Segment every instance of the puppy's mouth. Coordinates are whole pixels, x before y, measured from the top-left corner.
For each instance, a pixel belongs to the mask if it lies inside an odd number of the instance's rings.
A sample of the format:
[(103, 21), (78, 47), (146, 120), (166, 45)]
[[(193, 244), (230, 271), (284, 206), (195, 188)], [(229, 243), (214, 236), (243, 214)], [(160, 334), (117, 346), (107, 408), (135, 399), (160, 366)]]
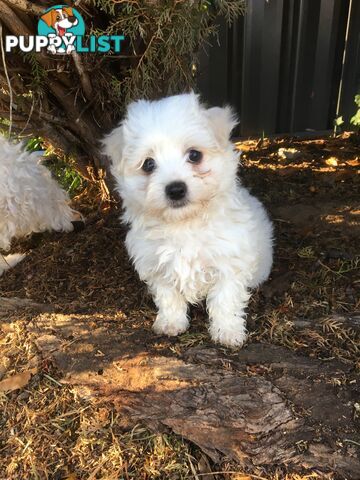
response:
[(178, 209), (182, 208), (188, 205), (189, 204), (189, 200), (186, 198), (178, 200), (169, 200), (168, 203), (171, 208)]
[(59, 36), (64, 36), (66, 32), (66, 28), (64, 28), (59, 25), (58, 26), (58, 32)]

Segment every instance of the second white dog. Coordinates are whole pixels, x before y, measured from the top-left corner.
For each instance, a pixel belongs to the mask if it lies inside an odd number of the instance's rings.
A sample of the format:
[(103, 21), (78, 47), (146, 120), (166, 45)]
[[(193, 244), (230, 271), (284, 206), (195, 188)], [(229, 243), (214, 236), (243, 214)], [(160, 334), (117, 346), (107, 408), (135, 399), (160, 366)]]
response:
[(149, 285), (158, 309), (158, 314), (153, 327), (158, 334), (177, 335), (189, 328), (188, 303), (194, 304), (205, 298), (210, 319), (210, 333), (213, 340), (229, 346), (241, 346), (246, 339), (246, 309), (250, 295), (250, 290), (268, 278), (272, 263), (272, 226), (261, 203), (241, 186), (237, 178), (238, 155), (228, 137), (237, 122), (229, 108), (206, 108), (200, 104), (197, 95), (190, 93), (166, 98), (153, 102), (142, 100), (130, 104), (124, 122), (104, 140), (105, 150), (112, 160), (112, 168), (125, 209), (124, 220), (131, 226), (126, 241), (127, 248), (141, 279)]
[[(0, 135), (0, 249), (5, 250), (9, 249), (13, 238), (19, 238), (34, 232), (42, 232), (46, 230), (65, 231), (72, 231), (74, 227), (72, 222), (80, 220), (82, 216), (70, 207), (68, 195), (51, 176), (50, 172), (45, 166), (40, 164), (38, 154), (22, 151), (22, 144), (12, 144)], [(0, 254), (0, 276), (6, 270), (14, 266), (25, 257), (21, 254), (14, 254), (3, 257)]]

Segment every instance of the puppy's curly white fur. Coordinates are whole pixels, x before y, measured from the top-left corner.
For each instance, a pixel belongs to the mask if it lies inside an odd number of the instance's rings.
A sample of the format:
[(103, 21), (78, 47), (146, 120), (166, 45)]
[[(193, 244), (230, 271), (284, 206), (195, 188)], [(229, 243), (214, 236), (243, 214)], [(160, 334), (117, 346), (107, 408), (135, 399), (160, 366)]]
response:
[(205, 109), (194, 92), (165, 98), (159, 101), (139, 100), (129, 105), (124, 121), (104, 139), (105, 153), (112, 158), (112, 169), (125, 210), (124, 219), (130, 226), (126, 241), (127, 248), (141, 279), (148, 283), (159, 312), (153, 327), (158, 334), (176, 335), (185, 331), (189, 324), (187, 305), (205, 299), (210, 320), (210, 333), (213, 340), (228, 346), (241, 346), (246, 338), (245, 314), (251, 290), (269, 277), (272, 261), (272, 225), (261, 203), (242, 186), (237, 178), (238, 155), (228, 137), (237, 122), (230, 107)]
[[(79, 219), (79, 214), (70, 207), (68, 196), (51, 176), (49, 170), (38, 162), (38, 154), (23, 151), (21, 144), (12, 144), (0, 135), (0, 249), (9, 250), (12, 239), (25, 236), (33, 232), (41, 232), (46, 230), (67, 231), (73, 230), (72, 220)], [(0, 274), (23, 259), (25, 255), (15, 254), (0, 258)]]

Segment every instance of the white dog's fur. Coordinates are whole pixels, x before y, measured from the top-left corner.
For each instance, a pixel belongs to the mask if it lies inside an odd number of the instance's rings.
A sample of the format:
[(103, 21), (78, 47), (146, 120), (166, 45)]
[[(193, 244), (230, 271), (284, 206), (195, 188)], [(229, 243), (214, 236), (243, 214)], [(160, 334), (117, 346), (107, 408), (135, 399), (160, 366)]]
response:
[[(193, 93), (165, 98), (154, 102), (142, 100), (132, 103), (122, 124), (104, 139), (105, 151), (112, 159), (112, 169), (125, 210), (124, 219), (130, 226), (126, 241), (127, 248), (141, 279), (149, 285), (158, 309), (158, 314), (153, 327), (158, 334), (176, 335), (188, 329), (187, 303), (193, 304), (205, 298), (210, 319), (210, 333), (213, 340), (229, 346), (241, 346), (246, 338), (245, 312), (250, 295), (250, 290), (268, 278), (272, 263), (272, 226), (261, 203), (244, 188), (237, 179), (238, 155), (229, 139), (231, 131), (237, 123), (230, 108), (206, 108), (199, 103), (198, 96)], [(187, 189), (187, 204), (175, 208), (165, 193), (165, 187), (175, 181), (185, 182)], [(200, 163), (195, 165), (189, 162), (189, 150), (199, 150), (204, 155)], [(145, 173), (142, 169), (145, 159), (150, 157), (156, 161), (156, 169), (151, 173)]]
[[(79, 219), (79, 214), (70, 208), (68, 195), (51, 176), (49, 170), (44, 166), (38, 163), (38, 154), (23, 151), (20, 144), (12, 144), (0, 135), (0, 249), (9, 250), (12, 239), (25, 236), (33, 232), (41, 232), (46, 230), (67, 231), (73, 230), (72, 220)], [(4, 271), (13, 266), (24, 258), (24, 255), (16, 254), (1, 258), (0, 265), (0, 276)]]

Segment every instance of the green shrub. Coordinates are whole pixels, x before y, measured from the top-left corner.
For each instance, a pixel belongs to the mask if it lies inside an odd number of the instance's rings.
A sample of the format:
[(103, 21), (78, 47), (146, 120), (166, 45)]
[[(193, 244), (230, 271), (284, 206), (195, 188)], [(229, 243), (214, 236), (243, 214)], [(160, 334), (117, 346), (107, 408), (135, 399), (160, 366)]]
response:
[(360, 128), (360, 94), (359, 94), (355, 96), (355, 102), (358, 108), (357, 111), (353, 117), (351, 118), (350, 123), (356, 127)]

